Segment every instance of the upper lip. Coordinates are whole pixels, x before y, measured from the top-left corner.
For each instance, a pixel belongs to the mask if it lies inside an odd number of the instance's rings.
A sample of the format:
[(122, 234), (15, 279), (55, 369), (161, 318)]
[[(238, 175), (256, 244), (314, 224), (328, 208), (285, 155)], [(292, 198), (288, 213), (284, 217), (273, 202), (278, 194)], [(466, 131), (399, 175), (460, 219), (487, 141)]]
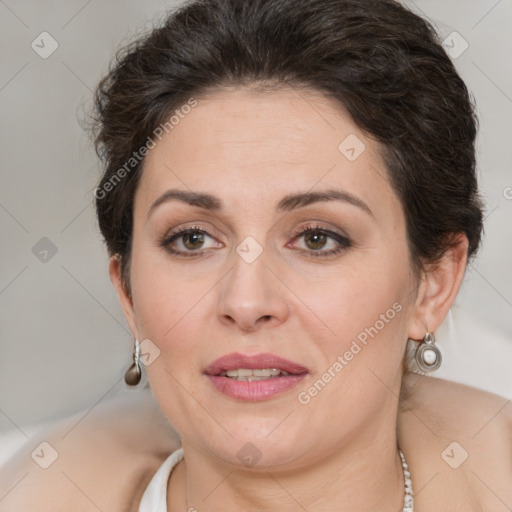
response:
[(309, 373), (307, 369), (299, 364), (270, 353), (264, 353), (256, 355), (246, 355), (239, 353), (231, 353), (217, 359), (205, 368), (204, 373), (208, 375), (218, 375), (222, 372), (230, 370), (241, 369), (259, 369), (274, 368), (282, 370), (292, 374), (298, 374)]

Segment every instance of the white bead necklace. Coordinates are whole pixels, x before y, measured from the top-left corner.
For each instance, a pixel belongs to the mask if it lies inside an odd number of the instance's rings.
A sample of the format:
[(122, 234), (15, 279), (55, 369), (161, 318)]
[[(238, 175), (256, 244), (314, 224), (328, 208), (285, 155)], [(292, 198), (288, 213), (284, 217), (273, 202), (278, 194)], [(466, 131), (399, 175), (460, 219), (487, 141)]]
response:
[(404, 499), (403, 512), (413, 512), (414, 506), (414, 496), (413, 492), (412, 485), (411, 475), (408, 469), (408, 466), (405, 460), (405, 458), (401, 450), (399, 448), (399, 453), (401, 458), (404, 476), (405, 486), (405, 494)]

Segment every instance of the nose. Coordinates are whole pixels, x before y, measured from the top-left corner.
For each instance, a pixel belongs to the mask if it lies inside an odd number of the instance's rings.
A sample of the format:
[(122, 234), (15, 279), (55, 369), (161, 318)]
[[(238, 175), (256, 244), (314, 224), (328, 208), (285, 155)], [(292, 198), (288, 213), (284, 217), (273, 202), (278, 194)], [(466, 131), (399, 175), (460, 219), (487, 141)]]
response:
[(263, 327), (275, 327), (285, 322), (289, 314), (289, 306), (286, 300), (286, 288), (276, 275), (267, 265), (265, 261), (265, 251), (254, 261), (249, 263), (235, 253), (233, 257), (234, 261), (232, 269), (221, 282), (220, 294), (217, 304), (217, 312), (219, 320), (224, 324), (232, 327), (236, 326), (241, 330), (247, 332), (256, 331)]

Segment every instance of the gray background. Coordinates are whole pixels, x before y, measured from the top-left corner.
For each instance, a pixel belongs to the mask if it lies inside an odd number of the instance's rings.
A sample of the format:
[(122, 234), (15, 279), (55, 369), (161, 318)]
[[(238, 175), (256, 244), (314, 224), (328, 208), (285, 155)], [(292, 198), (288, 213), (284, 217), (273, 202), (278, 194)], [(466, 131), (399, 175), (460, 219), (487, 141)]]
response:
[[(125, 391), (122, 377), (131, 357), (132, 339), (108, 276), (108, 260), (95, 223), (92, 194), (99, 176), (99, 165), (89, 140), (77, 121), (90, 106), (91, 93), (117, 47), (150, 26), (152, 20), (161, 19), (172, 2), (157, 1), (83, 0), (62, 1), (0, 0), (0, 106), (2, 114), (0, 142), (1, 168), (0, 209), (0, 430), (19, 430), (22, 435), (26, 426), (91, 407), (107, 397)], [(511, 397), (512, 389), (512, 187), (511, 163), (512, 75), (510, 71), (512, 0), (420, 0), (405, 3), (432, 20), (443, 39), (457, 30), (470, 45), (454, 62), (476, 98), (481, 125), (478, 147), (481, 190), (487, 206), (486, 230), (481, 254), (469, 269), (455, 308), (437, 335), (446, 361), (438, 375), (467, 383)], [(45, 60), (31, 48), (31, 43), (44, 31), (50, 33), (60, 46)], [(32, 250), (46, 236), (58, 251), (41, 261)]]

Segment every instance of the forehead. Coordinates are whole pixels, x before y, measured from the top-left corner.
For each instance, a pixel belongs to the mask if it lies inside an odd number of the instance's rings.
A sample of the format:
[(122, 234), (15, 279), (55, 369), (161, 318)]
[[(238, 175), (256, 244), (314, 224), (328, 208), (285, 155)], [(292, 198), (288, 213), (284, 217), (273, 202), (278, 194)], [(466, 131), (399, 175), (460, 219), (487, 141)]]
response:
[(252, 92), (246, 89), (217, 92), (208, 96), (198, 97), (196, 106), (187, 110), (147, 155), (136, 201), (147, 208), (149, 203), (168, 188), (178, 188), (204, 192), (208, 191), (224, 198), (228, 204), (248, 205), (253, 200), (261, 205), (291, 192), (304, 192), (321, 188), (341, 187), (349, 192), (361, 195), (367, 202), (377, 202), (385, 209), (400, 209), (397, 198), (389, 184), (387, 173), (379, 152), (379, 146), (359, 129), (339, 104), (314, 91), (287, 88), (269, 92)]

